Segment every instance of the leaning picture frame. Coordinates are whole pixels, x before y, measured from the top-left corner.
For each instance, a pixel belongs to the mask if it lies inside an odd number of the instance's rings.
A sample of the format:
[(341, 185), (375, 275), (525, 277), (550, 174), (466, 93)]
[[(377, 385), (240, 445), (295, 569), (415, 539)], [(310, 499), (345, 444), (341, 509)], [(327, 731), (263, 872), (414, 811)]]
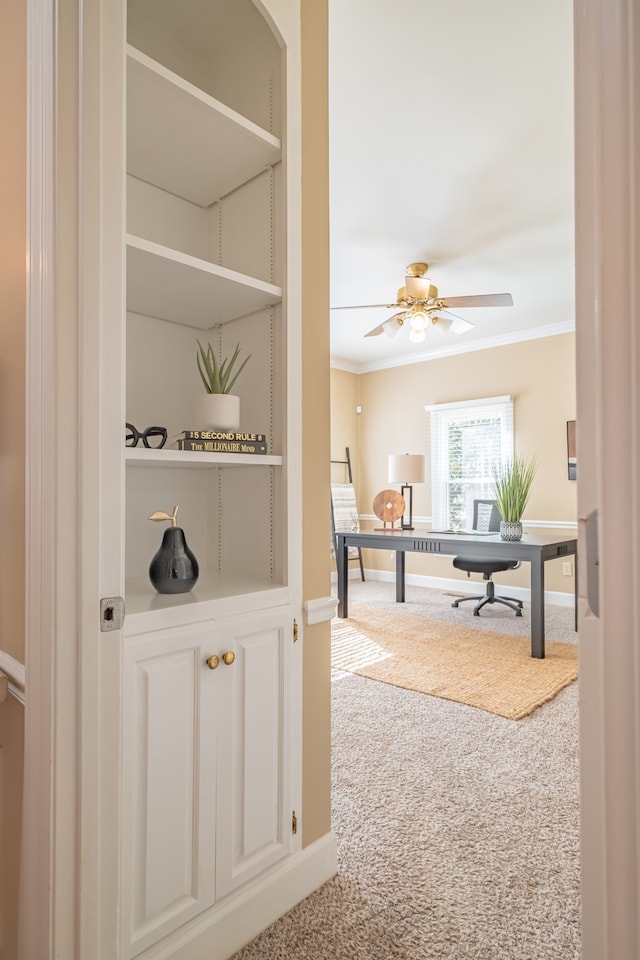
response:
[(576, 481), (576, 469), (577, 465), (576, 446), (576, 420), (567, 421), (567, 446), (568, 468), (568, 479)]

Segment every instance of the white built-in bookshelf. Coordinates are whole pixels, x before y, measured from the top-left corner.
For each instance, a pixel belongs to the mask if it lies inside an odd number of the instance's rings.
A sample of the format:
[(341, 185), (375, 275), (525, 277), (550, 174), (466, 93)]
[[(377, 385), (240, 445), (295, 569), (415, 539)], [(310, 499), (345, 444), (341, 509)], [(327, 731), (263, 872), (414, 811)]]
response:
[[(126, 46), (126, 163), (127, 231), (123, 241), (126, 272), (126, 420), (142, 430), (151, 425), (165, 426), (170, 439), (163, 450), (126, 449), (126, 606), (137, 615), (128, 617), (127, 631), (140, 628), (145, 608), (155, 624), (158, 610), (204, 603), (203, 614), (213, 613), (228, 589), (237, 596), (239, 609), (246, 605), (245, 575), (251, 594), (281, 589), (286, 582), (287, 513), (286, 508), (286, 332), (281, 281), (284, 227), (281, 142), (279, 132), (281, 70), (279, 49), (252, 3), (243, 0), (233, 13), (224, 3), (218, 16), (212, 3), (208, 24), (198, 25), (203, 5), (134, 1), (129, 3), (129, 41)], [(171, 449), (171, 440), (183, 430), (208, 427), (196, 421), (196, 401), (202, 388), (196, 365), (197, 340), (210, 341), (220, 356), (233, 352), (236, 342), (251, 357), (234, 390), (241, 398), (241, 430), (267, 434), (267, 455), (201, 454)], [(146, 519), (155, 510), (169, 511), (178, 503), (179, 523), (202, 568), (198, 589), (187, 597), (159, 600), (146, 575), (163, 530)], [(246, 65), (235, 77), (242, 91), (237, 97), (226, 73), (233, 48)], [(215, 40), (216, 55), (206, 64), (202, 31), (208, 26), (220, 31)], [(271, 125), (267, 128), (225, 101), (225, 95), (242, 102), (250, 113)]]
[[(298, 412), (292, 401), (299, 378), (300, 310), (289, 307), (299, 302), (299, 113), (287, 111), (287, 89), (299, 61), (299, 6), (297, 0), (128, 0), (127, 36), (119, 49), (126, 78), (126, 225), (118, 252), (126, 275), (126, 303), (123, 308), (124, 420), (141, 432), (154, 425), (167, 429), (164, 448), (125, 447), (123, 430), (125, 618), (117, 669), (121, 678), (119, 810), (123, 824), (119, 867), (118, 932), (121, 958), (204, 955), (222, 958), (241, 946), (249, 917), (268, 918), (287, 909), (291, 894), (278, 887), (301, 843), (295, 826), (300, 815), (301, 536), (300, 443)], [(196, 362), (197, 342), (210, 342), (218, 356), (251, 355), (233, 391), (241, 398), (240, 432), (266, 435), (266, 453), (213, 453), (177, 449), (182, 431), (212, 428), (197, 421), (198, 397), (203, 390)], [(165, 527), (148, 519), (156, 510), (168, 513), (178, 504), (177, 521), (199, 563), (199, 579), (189, 593), (158, 594), (148, 578), (149, 564), (162, 539)], [(294, 45), (293, 56), (277, 26), (280, 21)]]

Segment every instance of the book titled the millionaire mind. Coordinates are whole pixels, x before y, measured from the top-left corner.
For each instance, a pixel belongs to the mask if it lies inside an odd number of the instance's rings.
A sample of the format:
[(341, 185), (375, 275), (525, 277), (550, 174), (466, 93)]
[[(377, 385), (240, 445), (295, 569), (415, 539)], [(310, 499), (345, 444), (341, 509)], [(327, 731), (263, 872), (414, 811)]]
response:
[(255, 454), (267, 454), (266, 436), (262, 433), (223, 431), (184, 430), (178, 437), (176, 442), (178, 450), (214, 453)]

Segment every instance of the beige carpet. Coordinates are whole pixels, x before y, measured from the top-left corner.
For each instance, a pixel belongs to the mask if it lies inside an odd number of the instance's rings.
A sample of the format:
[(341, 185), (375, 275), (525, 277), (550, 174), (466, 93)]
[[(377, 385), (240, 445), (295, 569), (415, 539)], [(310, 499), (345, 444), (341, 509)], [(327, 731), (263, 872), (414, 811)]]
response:
[[(341, 670), (332, 671), (332, 756), (333, 796), (330, 823), (337, 839), (339, 872), (237, 954), (235, 960), (581, 960), (580, 829), (578, 786), (578, 679), (546, 704), (518, 722), (435, 696), (427, 696)], [(529, 633), (528, 604), (523, 619), (494, 609), (475, 618), (469, 609), (452, 610), (450, 595), (408, 583), (404, 613), (458, 625), (463, 617), (470, 632)], [(356, 613), (361, 605), (383, 612), (389, 622), (398, 615), (394, 583), (354, 581), (350, 585), (350, 611)], [(576, 645), (572, 609), (551, 605), (546, 609), (547, 637)]]
[(532, 659), (529, 638), (445, 623), (403, 613), (396, 613), (350, 604), (351, 615), (347, 620), (335, 619), (332, 624), (332, 667), (404, 688), (476, 707), (507, 719), (517, 720), (530, 714), (577, 678), (578, 671), (576, 644), (545, 641), (545, 660)]

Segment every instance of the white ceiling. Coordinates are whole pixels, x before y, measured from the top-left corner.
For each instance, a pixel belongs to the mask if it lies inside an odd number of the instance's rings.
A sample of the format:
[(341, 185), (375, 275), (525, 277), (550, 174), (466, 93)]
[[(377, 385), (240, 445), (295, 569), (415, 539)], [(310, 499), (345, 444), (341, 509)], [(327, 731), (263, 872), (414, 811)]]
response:
[(393, 302), (409, 262), (429, 262), (429, 275), (442, 296), (511, 292), (513, 308), (471, 308), (455, 311), (476, 326), (463, 336), (430, 330), (424, 344), (410, 344), (406, 327), (395, 338), (363, 336), (394, 310), (331, 311), (331, 353), (334, 366), (363, 371), (574, 328), (573, 161), (573, 45), (572, 0), (334, 0), (330, 0), (330, 43), (331, 306)]

